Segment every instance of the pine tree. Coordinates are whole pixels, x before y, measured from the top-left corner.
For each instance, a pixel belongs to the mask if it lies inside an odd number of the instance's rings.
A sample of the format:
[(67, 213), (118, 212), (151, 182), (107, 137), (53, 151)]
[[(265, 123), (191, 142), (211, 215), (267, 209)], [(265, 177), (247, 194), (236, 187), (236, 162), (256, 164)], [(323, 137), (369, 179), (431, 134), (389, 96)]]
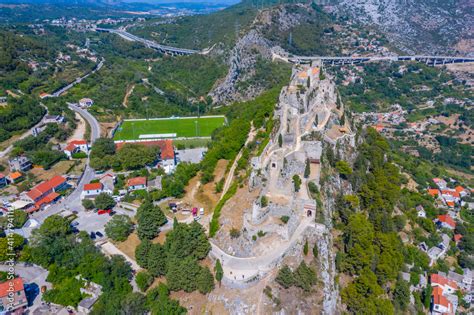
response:
[(343, 113), (340, 119), (340, 125), (343, 126), (345, 125), (345, 113)]
[(318, 248), (316, 243), (313, 248), (313, 255), (316, 259), (318, 256)]
[(310, 163), (309, 159), (306, 159), (306, 163), (305, 167), (304, 176), (305, 178), (309, 178), (311, 170), (310, 172)]
[(282, 136), (283, 135), (279, 134), (278, 138), (278, 142), (280, 149), (282, 147), (283, 141)]
[(306, 257), (309, 251), (309, 247), (308, 240), (306, 240), (303, 248), (303, 252)]
[(215, 277), (216, 279), (219, 283), (219, 287), (221, 286), (221, 282), (223, 277), (223, 269), (221, 263), (219, 259), (217, 259), (214, 269), (215, 273)]

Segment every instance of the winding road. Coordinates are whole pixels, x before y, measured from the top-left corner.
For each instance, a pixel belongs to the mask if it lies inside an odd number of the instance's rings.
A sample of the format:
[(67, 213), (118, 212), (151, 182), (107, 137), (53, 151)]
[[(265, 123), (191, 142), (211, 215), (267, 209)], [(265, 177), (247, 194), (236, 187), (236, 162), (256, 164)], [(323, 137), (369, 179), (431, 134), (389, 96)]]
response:
[[(52, 215), (57, 214), (64, 210), (71, 210), (82, 211), (81, 198), (81, 193), (83, 190), (85, 184), (90, 182), (95, 176), (95, 172), (89, 165), (89, 157), (87, 160), (85, 169), (74, 191), (63, 200), (58, 203), (52, 205), (48, 208), (39, 212), (33, 213), (32, 217), (42, 224), (46, 218)], [(96, 118), (87, 111), (72, 104), (68, 104), (69, 108), (83, 117), (91, 127), (91, 145), (100, 137), (100, 126)]]

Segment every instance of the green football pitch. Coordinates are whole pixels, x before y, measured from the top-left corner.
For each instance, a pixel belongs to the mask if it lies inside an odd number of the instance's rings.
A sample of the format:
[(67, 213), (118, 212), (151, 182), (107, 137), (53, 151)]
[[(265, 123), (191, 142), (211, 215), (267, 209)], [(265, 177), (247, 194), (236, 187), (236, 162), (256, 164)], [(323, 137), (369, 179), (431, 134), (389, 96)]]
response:
[(134, 140), (150, 138), (174, 138), (169, 134), (176, 134), (177, 138), (210, 137), (213, 131), (225, 124), (225, 117), (212, 117), (188, 118), (184, 117), (176, 118), (170, 118), (155, 120), (149, 120), (131, 121), (125, 120), (117, 130), (114, 136), (114, 140)]

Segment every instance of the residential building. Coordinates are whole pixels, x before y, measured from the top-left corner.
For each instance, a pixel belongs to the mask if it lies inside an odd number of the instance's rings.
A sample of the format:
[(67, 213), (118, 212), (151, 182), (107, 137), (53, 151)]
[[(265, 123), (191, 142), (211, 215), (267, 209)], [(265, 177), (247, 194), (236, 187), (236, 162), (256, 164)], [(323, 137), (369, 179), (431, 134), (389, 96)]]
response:
[(86, 140), (74, 140), (70, 142), (69, 142), (67, 146), (65, 147), (63, 151), (67, 156), (70, 160), (74, 154), (79, 152), (83, 152), (87, 154), (89, 153), (89, 147)]
[(455, 314), (452, 303), (443, 295), (443, 291), (441, 287), (434, 287), (432, 293), (432, 314), (454, 315)]
[(82, 198), (91, 198), (95, 197), (101, 193), (104, 192), (104, 188), (103, 184), (99, 182), (100, 183), (93, 183), (85, 184), (82, 192), (81, 195)]
[(440, 192), (438, 189), (430, 189), (432, 188), (428, 189), (428, 194), (434, 198), (435, 198), (435, 199), (439, 197), (441, 193)]
[(47, 115), (43, 118), (43, 122), (44, 124), (53, 123), (60, 124), (64, 122), (65, 118), (63, 116), (59, 115)]
[(461, 198), (466, 197), (468, 194), (468, 190), (463, 187), (458, 185), (459, 186), (455, 187), (455, 191), (459, 194)]
[(7, 280), (7, 281), (0, 284), (0, 314), (23, 314), (27, 307), (28, 303), (24, 288), (23, 279), (19, 277), (11, 280)]
[(104, 191), (110, 194), (113, 194), (115, 188), (116, 178), (114, 175), (110, 174), (104, 174), (99, 180), (100, 182), (103, 186)]
[(433, 182), (438, 186), (438, 188), (442, 190), (447, 188), (447, 183), (444, 179), (438, 178), (433, 178)]
[(432, 274), (430, 277), (430, 282), (432, 287), (436, 287), (437, 286), (442, 288), (443, 292), (453, 294), (451, 293), (455, 293), (458, 289), (458, 286), (456, 282), (452, 280), (450, 280), (446, 277), (438, 273), (439, 274)]
[(170, 174), (173, 172), (176, 166), (176, 158), (175, 154), (172, 140), (163, 140), (165, 141), (160, 141), (159, 145), (160, 147), (160, 160), (159, 164), (165, 171), (165, 173)]
[(94, 103), (94, 101), (92, 99), (88, 98), (82, 98), (79, 102), (79, 106), (83, 108), (87, 108), (93, 105)]
[(447, 215), (438, 215), (438, 217), (436, 223), (439, 227), (444, 228), (446, 228), (452, 230), (456, 227), (456, 223), (452, 217), (450, 215), (446, 214)]
[(23, 180), (23, 174), (17, 171), (13, 172), (8, 175), (8, 180), (12, 183), (17, 183)]
[(67, 188), (67, 182), (65, 178), (58, 175), (47, 181), (41, 183), (32, 188), (31, 190), (25, 193), (22, 193), (22, 200), (29, 201), (35, 204), (35, 207), (33, 211), (39, 210), (43, 205), (51, 203), (55, 201), (61, 197), (58, 192)]
[(32, 164), (30, 160), (25, 156), (18, 156), (8, 161), (11, 172), (19, 171), (22, 172), (26, 172), (32, 168)]
[(418, 205), (416, 208), (417, 212), (417, 216), (420, 218), (426, 218), (426, 213), (422, 205)]
[(8, 185), (8, 181), (6, 176), (4, 174), (0, 173), (0, 188), (6, 187)]
[(132, 178), (127, 181), (127, 185), (128, 191), (142, 190), (147, 188), (147, 178), (145, 177), (134, 177), (136, 178)]

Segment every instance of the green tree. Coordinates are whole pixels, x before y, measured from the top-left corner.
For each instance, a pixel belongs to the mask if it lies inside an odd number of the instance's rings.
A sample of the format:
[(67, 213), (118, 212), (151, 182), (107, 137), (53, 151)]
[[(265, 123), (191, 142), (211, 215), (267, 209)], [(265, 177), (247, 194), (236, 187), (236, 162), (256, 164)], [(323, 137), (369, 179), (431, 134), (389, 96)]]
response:
[(91, 210), (95, 208), (95, 205), (93, 201), (89, 199), (83, 199), (82, 202), (83, 207), (87, 210)]
[(6, 237), (1, 237), (0, 240), (0, 261), (6, 261), (9, 259), (15, 257), (9, 254), (13, 253), (12, 252), (12, 249), (14, 253), (18, 255), (19, 249), (20, 251), (23, 247), (25, 243), (25, 239), (21, 236), (17, 234), (13, 234), (12, 239), (13, 240), (11, 244), (11, 239), (10, 239)]
[(111, 209), (114, 207), (116, 203), (114, 199), (109, 194), (105, 193), (100, 193), (95, 199), (95, 204), (98, 209), (107, 209), (105, 210)]
[(303, 252), (306, 257), (309, 251), (309, 246), (307, 238), (306, 240), (303, 248)]
[(303, 260), (293, 274), (295, 280), (295, 284), (296, 286), (301, 288), (305, 291), (310, 291), (311, 287), (316, 284), (316, 274), (314, 270), (308, 266), (306, 264)]
[(145, 239), (141, 241), (141, 243), (136, 247), (135, 252), (135, 257), (138, 264), (140, 266), (143, 268), (148, 269), (148, 261), (150, 254), (151, 249), (153, 245), (148, 239)]
[(164, 248), (161, 244), (152, 244), (148, 252), (147, 267), (149, 271), (152, 275), (156, 277), (164, 275), (166, 273), (167, 263), (167, 254)]
[(409, 283), (403, 280), (399, 279), (396, 284), (393, 295), (394, 300), (394, 304), (397, 309), (403, 312), (407, 310), (407, 308), (410, 303), (410, 294)]
[(130, 234), (133, 230), (133, 225), (130, 219), (127, 215), (115, 215), (105, 226), (105, 231), (108, 237), (115, 241), (125, 241)]
[(180, 306), (178, 301), (169, 298), (169, 291), (166, 285), (162, 283), (160, 283), (157, 288), (152, 289), (147, 295), (147, 301), (150, 306), (152, 315), (165, 315), (163, 314), (177, 315), (186, 314), (187, 311), (185, 307)]
[(310, 163), (309, 159), (306, 159), (306, 161), (304, 173), (304, 178), (309, 178), (311, 170), (310, 169)]
[(221, 263), (219, 259), (217, 259), (216, 262), (214, 269), (215, 273), (215, 277), (219, 284), (219, 288), (221, 286), (221, 282), (223, 278), (223, 269)]
[(323, 81), (326, 78), (322, 67), (320, 69), (319, 76), (319, 80)]
[(17, 209), (13, 211), (13, 224), (14, 228), (21, 228), (25, 224), (28, 219), (28, 213), (22, 210)]
[(336, 162), (336, 168), (339, 173), (342, 176), (346, 178), (347, 178), (347, 176), (352, 174), (353, 171), (349, 164), (345, 161), (341, 160), (341, 161)]
[(315, 244), (312, 251), (313, 253), (313, 255), (316, 259), (318, 256), (318, 250), (317, 243), (315, 243)]
[(124, 314), (144, 315), (148, 313), (147, 303), (146, 302), (146, 298), (143, 294), (136, 292), (129, 292), (120, 303), (121, 307), (121, 312)]
[(124, 168), (129, 170), (140, 169), (149, 164), (153, 163), (157, 158), (157, 150), (152, 147), (147, 147), (141, 144), (125, 144), (118, 152), (116, 156), (118, 160)]
[(343, 126), (345, 125), (345, 113), (343, 113), (340, 119), (340, 125)]
[(298, 192), (300, 190), (301, 184), (302, 182), (300, 177), (298, 176), (300, 175), (295, 174), (294, 176), (293, 174), (293, 178), (292, 176), (295, 191)]
[(260, 203), (261, 207), (265, 207), (268, 206), (268, 198), (266, 196), (262, 196), (260, 200)]
[(135, 276), (136, 283), (139, 289), (144, 293), (153, 282), (154, 278), (153, 277), (150, 273), (145, 271), (140, 271), (142, 272), (137, 273), (136, 278)]
[(276, 278), (275, 279), (276, 282), (285, 288), (288, 288), (294, 285), (295, 281), (293, 274), (293, 273), (290, 268), (286, 265), (284, 265), (279, 271)]
[(283, 143), (283, 139), (282, 134), (279, 134), (278, 139), (278, 144), (281, 149)]
[(150, 201), (146, 201), (138, 208), (136, 216), (138, 224), (137, 232), (140, 239), (152, 239), (159, 235), (161, 225), (162, 227), (167, 221), (166, 217), (160, 208), (155, 206)]

